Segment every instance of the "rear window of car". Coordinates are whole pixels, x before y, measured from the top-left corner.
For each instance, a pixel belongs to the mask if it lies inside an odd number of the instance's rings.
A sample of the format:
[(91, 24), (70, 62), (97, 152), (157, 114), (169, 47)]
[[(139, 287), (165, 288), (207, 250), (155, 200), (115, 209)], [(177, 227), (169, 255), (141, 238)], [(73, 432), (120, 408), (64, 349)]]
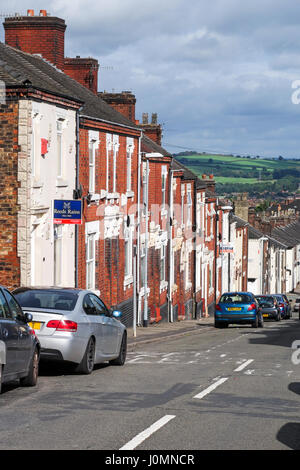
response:
[(299, 298), (297, 299), (296, 299), (295, 303), (300, 303), (300, 298)]
[(274, 305), (274, 298), (269, 296), (265, 296), (267, 297), (256, 297), (258, 300), (260, 304), (266, 304), (272, 306)]
[(220, 303), (251, 303), (253, 300), (251, 296), (246, 294), (225, 294), (221, 296)]
[(25, 308), (38, 308), (54, 310), (70, 311), (74, 310), (78, 298), (78, 294), (70, 292), (64, 292), (52, 290), (30, 290), (26, 291), (13, 293), (21, 306)]

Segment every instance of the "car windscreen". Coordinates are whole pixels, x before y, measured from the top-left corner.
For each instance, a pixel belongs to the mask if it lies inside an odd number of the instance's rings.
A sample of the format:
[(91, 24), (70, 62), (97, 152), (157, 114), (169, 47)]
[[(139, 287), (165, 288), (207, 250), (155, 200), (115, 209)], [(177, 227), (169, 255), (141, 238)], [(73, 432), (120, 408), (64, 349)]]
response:
[(23, 291), (14, 293), (14, 294), (20, 305), (24, 308), (36, 308), (67, 311), (71, 311), (74, 310), (78, 297), (78, 294), (71, 292), (65, 292), (53, 290), (29, 290)]
[(253, 302), (253, 300), (251, 296), (246, 294), (224, 294), (221, 296), (220, 303), (228, 303), (243, 304), (247, 304)]

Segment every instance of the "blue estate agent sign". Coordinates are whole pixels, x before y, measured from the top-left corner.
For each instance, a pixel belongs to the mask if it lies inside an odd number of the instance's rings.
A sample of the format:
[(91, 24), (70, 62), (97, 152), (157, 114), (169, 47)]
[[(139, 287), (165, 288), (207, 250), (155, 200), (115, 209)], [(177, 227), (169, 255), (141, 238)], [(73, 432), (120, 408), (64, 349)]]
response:
[(82, 224), (82, 219), (81, 215), (82, 213), (82, 209), (81, 200), (54, 200), (53, 213), (53, 224)]

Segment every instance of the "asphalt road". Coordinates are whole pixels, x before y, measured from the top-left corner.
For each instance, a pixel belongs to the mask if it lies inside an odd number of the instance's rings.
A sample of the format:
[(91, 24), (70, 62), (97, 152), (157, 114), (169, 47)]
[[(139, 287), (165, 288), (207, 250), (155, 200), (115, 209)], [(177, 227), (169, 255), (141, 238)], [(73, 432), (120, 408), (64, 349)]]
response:
[(57, 449), (152, 450), (253, 449), (300, 449), (300, 351), (291, 348), (294, 341), (300, 340), (300, 321), (296, 318), (279, 322), (265, 322), (265, 329), (232, 326), (224, 330), (213, 330), (142, 345), (129, 352), (126, 365), (122, 367), (104, 365), (96, 368), (90, 376), (75, 375), (67, 368), (42, 367), (37, 388), (21, 388), (14, 384), (5, 385), (0, 400), (0, 449)]

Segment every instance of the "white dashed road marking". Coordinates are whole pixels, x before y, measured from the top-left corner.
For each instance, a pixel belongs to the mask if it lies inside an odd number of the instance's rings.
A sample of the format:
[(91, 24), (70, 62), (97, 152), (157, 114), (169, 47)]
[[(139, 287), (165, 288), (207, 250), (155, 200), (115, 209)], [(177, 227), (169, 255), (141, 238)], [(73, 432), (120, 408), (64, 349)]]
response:
[(245, 368), (251, 363), (253, 362), (253, 359), (249, 359), (251, 360), (246, 361), (243, 363), (238, 367), (233, 371), (235, 372), (239, 372), (243, 370)]
[(154, 433), (164, 426), (165, 425), (171, 420), (175, 418), (175, 415), (167, 415), (162, 418), (150, 426), (150, 427), (143, 431), (126, 444), (121, 448), (119, 449), (122, 450), (133, 450), (144, 441)]
[(204, 390), (198, 394), (193, 397), (196, 399), (201, 399), (205, 396), (210, 393), (214, 390), (219, 386), (228, 380), (228, 378), (221, 378)]

